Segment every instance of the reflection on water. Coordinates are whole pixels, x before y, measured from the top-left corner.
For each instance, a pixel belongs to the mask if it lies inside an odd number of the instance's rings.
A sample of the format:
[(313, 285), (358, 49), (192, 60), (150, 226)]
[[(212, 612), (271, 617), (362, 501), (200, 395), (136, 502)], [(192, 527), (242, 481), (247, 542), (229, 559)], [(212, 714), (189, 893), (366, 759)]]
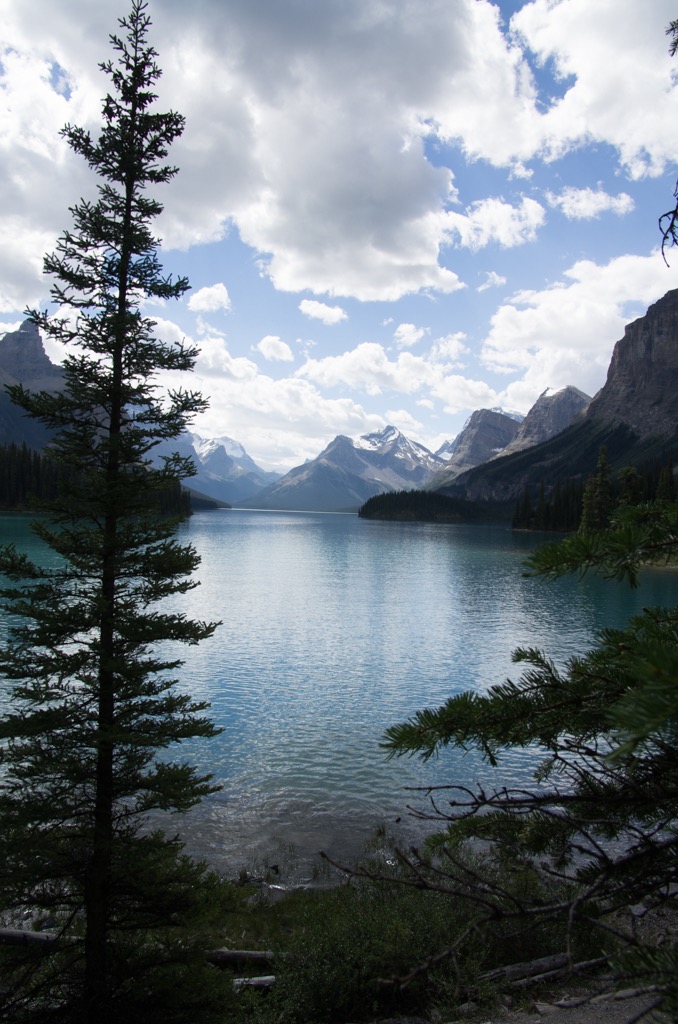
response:
[[(473, 783), (480, 776), (504, 785), (527, 775), (530, 753), (513, 754), (492, 774), (475, 754), (448, 753), (426, 766), (411, 760), (387, 761), (378, 745), (385, 728), (425, 706), (435, 706), (463, 688), (482, 690), (514, 673), (510, 652), (519, 645), (542, 647), (558, 661), (586, 648), (597, 628), (622, 622), (642, 606), (673, 602), (674, 577), (660, 573), (647, 574), (638, 592), (594, 578), (550, 583), (523, 577), (523, 562), (537, 538), (502, 528), (368, 522), (354, 516), (234, 511), (197, 513), (181, 531), (201, 554), (200, 587), (181, 599), (180, 607), (193, 617), (224, 622), (213, 637), (196, 648), (181, 650), (180, 686), (212, 704), (212, 716), (224, 731), (218, 738), (184, 745), (179, 752), (212, 773), (224, 789), (183, 818), (172, 818), (167, 826), (180, 831), (190, 849), (230, 873), (254, 861), (268, 863), (297, 854), (300, 874), (307, 874), (320, 848), (341, 859), (357, 855), (379, 822), (407, 841), (419, 834), (405, 807), (414, 797), (404, 787), (449, 782)], [(1, 525), (10, 528), (19, 547), (26, 523), (6, 516)]]

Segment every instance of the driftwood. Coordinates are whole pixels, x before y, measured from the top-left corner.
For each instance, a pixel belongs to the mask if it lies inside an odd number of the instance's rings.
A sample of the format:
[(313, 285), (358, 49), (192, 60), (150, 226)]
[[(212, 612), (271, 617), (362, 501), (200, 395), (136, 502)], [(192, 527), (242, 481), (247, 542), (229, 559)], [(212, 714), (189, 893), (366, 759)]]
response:
[(271, 963), (274, 959), (275, 954), (271, 951), (234, 950), (223, 948), (209, 951), (205, 954), (207, 961), (217, 966), (227, 966), (245, 963)]
[[(73, 941), (72, 937), (65, 937), (58, 933), (52, 932), (41, 932), (18, 929), (0, 928), (0, 944), (11, 945), (53, 945)], [(225, 947), (205, 952), (206, 960), (218, 966), (228, 966), (232, 964), (255, 963), (271, 963), (274, 958), (274, 952), (268, 951), (232, 950)]]
[[(208, 962), (219, 967), (226, 967), (247, 964), (262, 964), (272, 962), (275, 954), (271, 951), (234, 950), (221, 948), (206, 952), (205, 957)], [(0, 932), (0, 944), (6, 945), (43, 947), (56, 946), (72, 940), (66, 938), (58, 933), (29, 931), (21, 929), (2, 928)], [(246, 988), (269, 989), (275, 984), (275, 976), (269, 975), (249, 978), (237, 978), (233, 980), (233, 986), (236, 991)]]
[(239, 978), (233, 980), (233, 988), (238, 991), (244, 988), (267, 989), (272, 988), (275, 984), (276, 979), (275, 976), (260, 976), (249, 978)]
[(0, 944), (13, 945), (55, 945), (64, 940), (58, 933), (26, 931), (21, 929), (0, 929)]
[(515, 964), (495, 969), (482, 975), (482, 979), (493, 982), (506, 982), (509, 988), (521, 988), (547, 980), (552, 980), (569, 975), (601, 967), (608, 963), (608, 958), (604, 957), (573, 964), (567, 954), (561, 953), (522, 963)]

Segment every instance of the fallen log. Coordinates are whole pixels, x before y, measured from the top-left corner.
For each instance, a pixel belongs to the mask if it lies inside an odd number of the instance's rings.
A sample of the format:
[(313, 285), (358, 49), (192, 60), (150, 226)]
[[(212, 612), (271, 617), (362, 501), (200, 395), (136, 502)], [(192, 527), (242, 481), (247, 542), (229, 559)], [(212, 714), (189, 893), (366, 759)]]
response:
[[(11, 945), (56, 945), (70, 941), (75, 941), (74, 937), (66, 937), (54, 932), (41, 932), (22, 929), (0, 928), (0, 944)], [(234, 950), (223, 948), (206, 951), (205, 956), (209, 963), (219, 966), (226, 966), (247, 963), (269, 963), (274, 961), (274, 951)]]
[(268, 989), (274, 986), (276, 980), (275, 976), (261, 976), (259, 977), (233, 979), (233, 987), (235, 991), (239, 991), (244, 988)]
[(65, 940), (59, 933), (27, 931), (22, 929), (14, 929), (4, 928), (0, 930), (0, 944), (13, 945), (43, 945), (57, 944)]
[(564, 976), (598, 968), (608, 963), (608, 957), (603, 957), (573, 964), (570, 957), (565, 953), (561, 953), (521, 963), (510, 965), (495, 969), (482, 975), (482, 979), (493, 982), (506, 982), (509, 988), (521, 988), (547, 980), (554, 980)]
[(207, 961), (217, 966), (227, 966), (245, 963), (269, 963), (273, 961), (275, 954), (271, 951), (232, 950), (225, 948), (222, 948), (209, 951), (205, 954)]

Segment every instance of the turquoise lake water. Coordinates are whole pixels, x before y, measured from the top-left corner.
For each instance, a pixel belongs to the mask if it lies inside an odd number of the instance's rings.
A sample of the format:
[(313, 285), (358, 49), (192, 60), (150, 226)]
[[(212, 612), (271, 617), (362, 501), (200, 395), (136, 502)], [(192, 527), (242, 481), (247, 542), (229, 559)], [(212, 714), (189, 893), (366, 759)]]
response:
[[(407, 804), (422, 806), (406, 787), (483, 781), (490, 786), (525, 779), (533, 761), (528, 751), (511, 755), (493, 772), (475, 755), (449, 751), (426, 766), (411, 760), (387, 760), (378, 746), (384, 729), (426, 706), (438, 706), (452, 693), (469, 688), (480, 691), (517, 673), (510, 654), (518, 645), (542, 647), (557, 662), (586, 649), (598, 628), (621, 624), (642, 606), (675, 603), (677, 578), (667, 572), (646, 573), (637, 591), (592, 577), (548, 583), (523, 577), (523, 561), (539, 538), (500, 527), (383, 523), (346, 515), (229, 510), (195, 514), (181, 531), (201, 555), (200, 587), (180, 600), (189, 616), (224, 622), (210, 640), (180, 652), (185, 659), (179, 682), (197, 698), (211, 701), (212, 717), (224, 731), (217, 739), (184, 745), (180, 753), (214, 775), (223, 789), (189, 814), (162, 823), (183, 836), (189, 850), (229, 873), (276, 863), (297, 879), (311, 877), (321, 848), (340, 861), (357, 856), (380, 824), (401, 842), (418, 841), (428, 828), (408, 815)], [(32, 544), (25, 518), (0, 516), (1, 535), (23, 549)]]

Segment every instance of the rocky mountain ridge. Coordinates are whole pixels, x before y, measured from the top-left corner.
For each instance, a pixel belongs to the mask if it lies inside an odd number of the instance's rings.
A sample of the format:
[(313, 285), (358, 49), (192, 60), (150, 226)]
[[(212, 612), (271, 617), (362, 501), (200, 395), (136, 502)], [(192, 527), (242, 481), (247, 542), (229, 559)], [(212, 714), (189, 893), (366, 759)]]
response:
[(495, 454), (491, 458), (499, 458), (540, 444), (560, 433), (573, 423), (575, 419), (583, 414), (591, 402), (591, 397), (570, 384), (560, 390), (545, 389), (522, 421), (513, 438), (502, 451)]
[(678, 434), (678, 289), (673, 289), (648, 308), (646, 314), (626, 326), (623, 338), (615, 344), (605, 384), (592, 401), (587, 412), (587, 417), (594, 420), (628, 424), (641, 438), (662, 433), (668, 435)]
[(275, 483), (244, 502), (238, 502), (238, 506), (271, 509), (331, 511), (354, 511), (370, 497), (382, 491), (422, 488), (443, 465), (443, 461), (423, 446), (410, 440), (390, 424), (381, 431), (364, 435), (355, 440), (340, 434), (313, 460), (293, 469)]
[(522, 419), (498, 409), (482, 409), (473, 412), (454, 442), (445, 446), (446, 454), (446, 464), (429, 483), (430, 489), (439, 489), (447, 485), (465, 471), (486, 461), (505, 449), (515, 437), (520, 427)]
[(31, 390), (41, 390), (54, 391), (59, 389), (64, 382), (60, 368), (51, 362), (45, 351), (41, 336), (36, 325), (27, 320), (16, 331), (6, 333), (2, 338), (0, 345), (0, 385), (5, 386), (21, 383)]
[[(600, 443), (607, 443), (613, 458), (639, 457), (659, 441), (675, 441), (678, 434), (678, 288), (648, 308), (646, 315), (629, 324), (614, 350), (606, 383), (592, 401), (574, 386), (542, 394), (521, 424), (501, 410), (477, 410), (457, 437), (434, 453), (403, 436), (394, 426), (354, 439), (339, 435), (316, 458), (280, 477), (258, 468), (240, 443), (230, 438), (208, 438), (186, 435), (172, 445), (194, 458), (198, 472), (190, 487), (218, 499), (248, 507), (292, 509), (343, 510), (356, 509), (368, 498), (383, 491), (427, 488), (476, 501), (508, 502), (522, 492), (526, 484), (591, 472)], [(31, 389), (61, 387), (61, 373), (46, 356), (37, 328), (28, 322), (0, 339), (0, 383), (22, 383)], [(47, 440), (41, 426), (28, 419), (2, 394), (0, 398), (0, 441), (23, 441), (39, 449)]]

